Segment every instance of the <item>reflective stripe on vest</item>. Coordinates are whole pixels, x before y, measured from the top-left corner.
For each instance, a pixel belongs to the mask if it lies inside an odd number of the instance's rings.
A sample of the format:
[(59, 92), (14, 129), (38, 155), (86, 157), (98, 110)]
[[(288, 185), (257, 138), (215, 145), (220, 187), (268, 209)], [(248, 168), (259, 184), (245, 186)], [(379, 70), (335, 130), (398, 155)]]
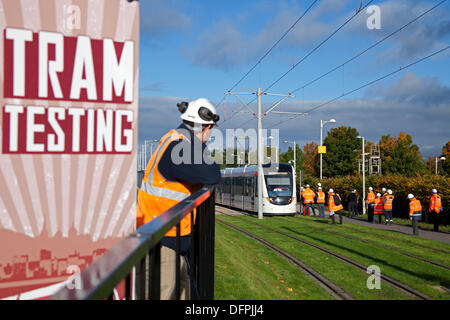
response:
[(421, 215), (422, 209), (422, 205), (421, 207), (420, 201), (414, 198), (413, 198), (410, 203), (410, 213), (409, 211), (410, 216), (417, 216)]
[(439, 213), (442, 205), (441, 201), (441, 197), (439, 195), (435, 194), (431, 197), (430, 202), (430, 209), (431, 211), (434, 210)]
[(391, 210), (392, 210), (393, 201), (394, 197), (393, 195), (386, 195), (384, 206), (384, 209)]
[(325, 203), (325, 193), (323, 192), (318, 192), (317, 195), (317, 203)]
[(369, 203), (373, 203), (375, 200), (375, 195), (372, 191), (368, 193), (367, 202)]
[[(163, 137), (159, 145), (150, 159), (138, 194), (137, 215), (138, 223), (147, 223), (165, 211), (187, 198), (198, 189), (199, 185), (193, 185), (186, 182), (169, 181), (158, 171), (158, 165), (171, 142), (178, 140), (185, 139), (190, 142), (186, 137), (180, 134), (176, 130), (172, 130)], [(181, 220), (180, 225), (180, 232), (181, 236), (190, 234), (191, 228), (190, 216), (188, 215)], [(174, 226), (165, 236), (176, 236), (176, 229)], [(197, 212), (194, 209), (194, 220)]]

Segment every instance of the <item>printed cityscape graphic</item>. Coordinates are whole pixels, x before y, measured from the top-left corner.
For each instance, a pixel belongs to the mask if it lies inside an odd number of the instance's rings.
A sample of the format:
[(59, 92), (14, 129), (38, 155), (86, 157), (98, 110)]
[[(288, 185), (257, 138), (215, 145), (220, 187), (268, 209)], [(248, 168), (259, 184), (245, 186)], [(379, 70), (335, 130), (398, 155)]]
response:
[(72, 229), (68, 237), (64, 237), (59, 233), (52, 237), (48, 236), (45, 230), (37, 238), (33, 238), (7, 230), (0, 229), (0, 239), (10, 239), (9, 245), (5, 244), (0, 253), (0, 299), (17, 294), (24, 291), (24, 287), (28, 290), (63, 281), (73, 274), (73, 270), (67, 268), (70, 266), (77, 266), (81, 271), (103, 254), (117, 242), (120, 238), (111, 238), (93, 242), (90, 235), (78, 235), (76, 230)]

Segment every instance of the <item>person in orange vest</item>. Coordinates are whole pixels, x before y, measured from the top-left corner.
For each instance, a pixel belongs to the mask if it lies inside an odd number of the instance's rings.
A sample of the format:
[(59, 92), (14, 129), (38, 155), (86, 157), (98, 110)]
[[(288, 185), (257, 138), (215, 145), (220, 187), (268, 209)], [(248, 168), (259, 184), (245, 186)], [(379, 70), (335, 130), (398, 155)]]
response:
[(310, 215), (310, 211), (309, 213), (308, 209), (311, 209), (315, 217), (316, 215), (315, 210), (313, 205), (314, 201), (315, 193), (311, 190), (309, 185), (306, 185), (306, 187), (302, 194), (303, 199), (304, 203), (304, 210), (303, 214), (305, 217), (306, 213), (309, 217)]
[(374, 214), (375, 198), (375, 194), (372, 187), (369, 187), (369, 192), (367, 196), (368, 217), (368, 222), (374, 223)]
[(381, 216), (383, 213), (383, 201), (380, 193), (377, 193), (374, 203), (374, 212), (375, 218), (374, 216), (374, 221), (376, 224), (376, 216), (378, 216), (378, 223), (381, 224)]
[(393, 203), (394, 197), (392, 194), (392, 190), (388, 189), (390, 190), (387, 190), (387, 193), (383, 200), (383, 212), (385, 219), (385, 224), (392, 224), (393, 220), (392, 212), (393, 210)]
[(438, 194), (436, 189), (432, 189), (432, 195), (430, 199), (429, 209), (429, 213), (431, 214), (433, 225), (434, 223), (434, 231), (439, 231), (439, 213), (443, 211), (442, 202), (441, 203), (441, 198)]
[(418, 222), (421, 218), (422, 214), (422, 207), (420, 201), (415, 198), (413, 194), (409, 194), (408, 196), (409, 202), (410, 200), (409, 207), (409, 214), (410, 218), (412, 221), (413, 234), (417, 236), (418, 234)]
[(332, 224), (335, 225), (335, 214), (337, 213), (339, 214), (340, 224), (342, 224), (343, 220), (341, 210), (343, 209), (342, 200), (339, 194), (335, 193), (333, 189), (329, 189), (328, 198), (328, 209), (329, 215), (332, 220)]
[(316, 195), (316, 202), (318, 206), (319, 217), (322, 218), (324, 218), (325, 200), (325, 193), (323, 192), (321, 187), (318, 187), (318, 191)]
[[(211, 130), (219, 119), (213, 105), (206, 99), (201, 98), (190, 102), (184, 102), (177, 104), (183, 123), (176, 129), (172, 129), (162, 137), (158, 146), (149, 161), (138, 194), (136, 218), (138, 227), (147, 223), (200, 189), (204, 184), (213, 185), (220, 181), (220, 167), (211, 160), (205, 143), (209, 140)], [(161, 299), (170, 300), (175, 298), (176, 232), (176, 226), (166, 233), (161, 242)], [(191, 227), (191, 217), (188, 215), (180, 221), (180, 249), (182, 256), (180, 277), (181, 299), (191, 299), (190, 285), (188, 256), (189, 257)]]

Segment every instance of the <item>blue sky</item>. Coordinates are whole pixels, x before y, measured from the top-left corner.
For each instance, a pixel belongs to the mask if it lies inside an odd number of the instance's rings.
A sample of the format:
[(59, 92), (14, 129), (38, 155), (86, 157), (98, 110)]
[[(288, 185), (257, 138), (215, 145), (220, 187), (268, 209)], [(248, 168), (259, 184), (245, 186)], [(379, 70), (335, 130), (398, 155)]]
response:
[[(216, 105), (222, 119), (243, 106), (235, 96), (229, 96), (220, 104), (225, 92), (244, 76), (314, 1), (219, 1), (141, 0), (139, 141), (146, 139), (158, 139), (166, 132), (179, 124), (179, 114), (176, 108), (176, 102), (205, 97)], [(280, 128), (280, 140), (295, 140), (301, 145), (314, 141), (319, 143), (320, 121), (335, 118), (339, 124), (354, 127), (369, 141), (378, 142), (382, 135), (398, 136), (401, 131), (411, 134), (424, 157), (439, 155), (441, 149), (450, 138), (450, 49), (373, 85), (346, 96), (303, 117), (277, 124), (286, 119), (272, 113), (263, 119), (263, 127)], [(295, 93), (295, 97), (280, 105), (282, 111), (305, 112), (320, 104), (411, 63), (450, 44), (450, 4), (448, 0), (441, 5), (367, 53), (317, 82)], [(372, 15), (363, 10), (343, 28), (268, 91), (274, 93), (288, 93), (337, 66), (434, 6), (441, 1), (374, 0), (371, 4), (380, 7), (381, 29), (368, 30), (366, 22)], [(257, 87), (266, 88), (298, 62), (359, 9), (361, 0), (318, 0), (311, 9), (262, 61), (233, 91), (254, 92)], [(244, 114), (225, 121), (218, 129), (235, 128), (244, 123), (244, 130), (256, 126), (256, 120), (247, 121), (252, 116)], [(263, 97), (263, 110), (267, 109), (276, 99), (272, 97)], [(246, 102), (252, 101), (253, 96), (239, 96)], [(254, 111), (257, 105), (253, 103), (249, 105)], [(282, 151), (288, 146), (281, 144)]]

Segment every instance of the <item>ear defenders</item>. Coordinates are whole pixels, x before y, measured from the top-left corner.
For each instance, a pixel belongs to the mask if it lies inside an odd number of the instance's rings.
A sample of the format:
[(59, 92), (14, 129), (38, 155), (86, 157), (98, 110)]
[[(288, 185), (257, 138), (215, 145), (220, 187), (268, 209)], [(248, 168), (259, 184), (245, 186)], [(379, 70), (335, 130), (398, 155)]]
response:
[(200, 107), (198, 111), (200, 118), (206, 121), (214, 121), (215, 123), (219, 121), (220, 117), (217, 115), (212, 113), (208, 108), (204, 107)]
[(188, 106), (188, 102), (182, 101), (184, 102), (177, 103), (178, 110), (182, 113), (183, 113), (187, 110)]

